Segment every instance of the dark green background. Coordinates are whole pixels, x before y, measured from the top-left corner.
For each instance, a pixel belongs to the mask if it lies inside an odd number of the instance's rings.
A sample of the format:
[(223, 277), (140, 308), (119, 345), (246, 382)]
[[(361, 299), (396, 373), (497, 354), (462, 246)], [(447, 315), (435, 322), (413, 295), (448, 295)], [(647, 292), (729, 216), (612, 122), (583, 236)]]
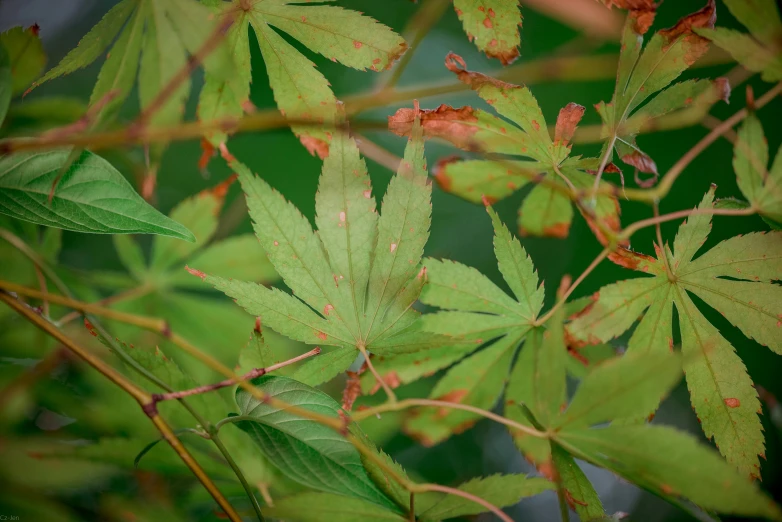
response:
[[(531, 471), (501, 427), (483, 421), (473, 429), (434, 448), (421, 448), (401, 434), (388, 441), (387, 449), (406, 466), (427, 480), (452, 485), (476, 476), (500, 472)], [(234, 136), (229, 143), (232, 152), (312, 218), (320, 161), (308, 155), (288, 129)], [(485, 210), (443, 192), (435, 184), (431, 235), (426, 254), (453, 259), (475, 267), (501, 284), (491, 246), (491, 227)], [(472, 70), (494, 71), (498, 64), (483, 57), (467, 40), (453, 11), (449, 10), (419, 48), (401, 80), (401, 87), (451, 78), (442, 61), (448, 50), (463, 56)], [(662, 213), (694, 207), (712, 182), (718, 184), (717, 197), (740, 196), (731, 167), (732, 149), (727, 141), (719, 140), (690, 165), (661, 204)], [(581, 217), (576, 215), (568, 240), (529, 238), (521, 239), (550, 290), (555, 289), (564, 274), (579, 275), (601, 249)], [(223, 179), (229, 173), (219, 160), (211, 162), (208, 178), (198, 170), (199, 144), (194, 141), (174, 144), (166, 154), (158, 176), (157, 206), (165, 213), (180, 200)], [(34, 6), (46, 5), (45, 20), (62, 19), (67, 29), (53, 32), (41, 21), (41, 31), (51, 68), (108, 9), (110, 2), (82, 3), (75, 18), (59, 2), (49, 1), (28, 7), (17, 1), (18, 11), (2, 20), (2, 29), (21, 23), (27, 26), (38, 17)], [(634, 513), (633, 520), (686, 520), (687, 516), (603, 471), (588, 467), (586, 472), (594, 480), (608, 513), (620, 510)], [(706, 314), (737, 349), (757, 385), (782, 398), (780, 357), (745, 337), (712, 310)], [(584, 83), (537, 83), (531, 86), (549, 122), (554, 120), (559, 109), (571, 100), (588, 107), (585, 124), (599, 121), (591, 105), (612, 96), (613, 80)], [(576, 31), (525, 7), (520, 62), (542, 58), (566, 42), (579, 37)], [(109, 236), (65, 233), (60, 262), (83, 269), (120, 269), (119, 262)], [(697, 127), (640, 137), (639, 142), (664, 172), (707, 132), (705, 128)], [(362, 11), (400, 32), (418, 6), (407, 0), (346, 0), (338, 5)], [(330, 81), (338, 97), (368, 89), (377, 79), (376, 73), (355, 71), (306, 52)], [(780, 498), (781, 460), (780, 432), (769, 421), (768, 409), (763, 411), (767, 460), (763, 461), (763, 484)], [(101, 61), (91, 67), (45, 85), (29, 96), (68, 94), (87, 100)], [(656, 420), (700, 432), (683, 384), (666, 403)], [(706, 249), (727, 237), (768, 228), (758, 217), (716, 218)], [(261, 109), (275, 106), (261, 57), (251, 35), (253, 78), (251, 101)], [(556, 516), (555, 495), (547, 494), (525, 501), (509, 512), (520, 520), (551, 520)], [(605, 284), (631, 275), (626, 271), (605, 261), (576, 291), (576, 296), (589, 295)], [(782, 101), (778, 97), (759, 113), (773, 154), (782, 140), (779, 118)], [(654, 28), (667, 27), (681, 16), (702, 6), (698, 0), (667, 1), (661, 8)], [(420, 101), (423, 108), (433, 108), (440, 104), (485, 106), (478, 97), (470, 92)], [(526, 191), (522, 191), (495, 205), (503, 220), (515, 229), (516, 212)], [(650, 206), (622, 200), (623, 224), (652, 216)], [(731, 105), (718, 104), (711, 113), (722, 120), (745, 105), (744, 86), (732, 94)], [(368, 160), (375, 193), (381, 195), (392, 173)], [(400, 155), (405, 141), (387, 133), (373, 132), (366, 135)], [(648, 228), (633, 237), (633, 248), (651, 254), (654, 229)], [(429, 163), (455, 151), (440, 143), (430, 143), (426, 149)], [(715, 77), (728, 71), (731, 65), (696, 70), (698, 77)], [(360, 118), (379, 120), (396, 110), (396, 106), (364, 113)], [(719, 10), (718, 26), (737, 26), (725, 8)], [(137, 112), (134, 94), (122, 113), (128, 120)], [(678, 222), (663, 225), (663, 238), (672, 241)], [(575, 146), (576, 154), (595, 155), (599, 146)], [(750, 82), (758, 96), (770, 87), (755, 77)], [(617, 45), (598, 46), (597, 53), (616, 53)], [(192, 116), (197, 98), (190, 98), (188, 114)], [(251, 230), (245, 216), (238, 231)], [(230, 192), (229, 201), (239, 194), (235, 185)], [(426, 394), (426, 387), (418, 385), (414, 393)]]

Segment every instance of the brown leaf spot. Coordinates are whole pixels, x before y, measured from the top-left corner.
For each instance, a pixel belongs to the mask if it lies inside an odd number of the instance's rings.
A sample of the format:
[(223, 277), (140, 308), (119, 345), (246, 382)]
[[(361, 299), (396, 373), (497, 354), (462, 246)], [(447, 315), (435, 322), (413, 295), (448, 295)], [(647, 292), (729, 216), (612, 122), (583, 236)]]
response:
[(585, 110), (584, 106), (571, 102), (561, 109), (558, 116), (555, 129), (555, 143), (561, 143), (566, 146), (572, 138), (575, 132), (577, 126), (584, 114)]
[[(401, 384), (401, 381), (396, 371), (391, 371), (381, 376), (383, 382), (391, 388), (394, 389), (398, 388)], [(376, 383), (370, 391), (370, 395), (376, 393), (381, 387), (381, 383)]]
[(391, 243), (390, 246), (390, 252), (393, 253), (396, 249), (398, 245), (396, 244), (398, 243)]
[(446, 192), (450, 192), (452, 187), (452, 178), (446, 173), (446, 169), (449, 164), (461, 161), (461, 157), (457, 155), (450, 155), (439, 160), (435, 165), (432, 172), (438, 185)]
[(647, 155), (638, 151), (632, 151), (634, 152), (621, 157), (622, 161), (638, 169), (639, 171), (647, 173), (658, 174), (655, 162)]
[(570, 225), (571, 224), (566, 222), (557, 223), (543, 228), (542, 235), (545, 237), (550, 237), (565, 238), (568, 236)]
[(213, 146), (208, 140), (202, 138), (200, 143), (201, 145), (202, 153), (198, 161), (198, 167), (200, 171), (205, 171), (211, 158), (216, 154), (215, 148)]
[(729, 407), (730, 408), (736, 408), (740, 406), (740, 400), (737, 398), (725, 398), (724, 401), (725, 405)]
[(573, 497), (569, 490), (563, 488), (565, 498), (571, 510), (576, 511), (576, 505), (583, 506), (588, 506), (588, 504)]
[(668, 29), (662, 30), (657, 33), (666, 40), (669, 46), (680, 39), (684, 39), (685, 51), (684, 61), (689, 67), (708, 50), (709, 41), (693, 32), (693, 28), (713, 28), (716, 21), (716, 8), (714, 0), (708, 0), (707, 5), (698, 11), (687, 16), (679, 20), (676, 25)]
[(483, 20), (483, 24), (485, 28), (489, 29), (493, 28), (493, 24), (490, 18), (486, 18)]
[[(475, 148), (473, 138), (478, 128), (469, 124), (477, 121), (473, 108), (468, 106), (462, 107), (457, 109), (444, 104), (433, 110), (420, 110), (419, 113), (424, 135), (428, 137), (438, 137), (446, 140), (458, 147), (470, 150)], [(406, 137), (410, 135), (416, 115), (416, 110), (404, 107), (388, 118), (390, 131), (400, 136)]]
[[(460, 403), (465, 398), (468, 393), (467, 389), (455, 389), (441, 396), (436, 398), (436, 400), (453, 403)], [(452, 409), (445, 407), (443, 407), (438, 410), (437, 416), (442, 417), (446, 416)]]
[(203, 280), (205, 280), (207, 276), (204, 272), (194, 269), (193, 269), (186, 265), (185, 268), (189, 273), (202, 279)]
[(662, 484), (661, 483), (660, 488), (663, 493), (667, 495), (671, 495), (673, 492), (673, 488), (670, 486), (666, 484)]
[(255, 321), (254, 330), (255, 332), (260, 334), (262, 331), (262, 326), (261, 319), (260, 317), (256, 317)]
[(327, 338), (327, 334), (324, 332), (318, 331), (316, 334), (318, 338), (325, 341)]
[[(450, 53), (446, 56), (445, 63), (447, 69), (457, 75), (458, 79), (476, 91), (485, 85), (492, 85), (502, 90), (509, 90), (519, 88), (519, 86), (500, 81), (480, 73), (466, 70), (466, 63), (462, 57), (454, 53)], [(488, 56), (500, 59), (504, 65), (507, 65), (516, 59), (519, 55), (518, 50), (515, 48), (509, 51), (485, 51)]]
[(656, 261), (653, 257), (639, 253), (624, 247), (620, 247), (608, 255), (608, 258), (615, 263), (626, 268), (633, 270), (638, 270), (641, 264), (655, 263)]
[(354, 40), (353, 42), (353, 46), (357, 49), (360, 49), (362, 47), (362, 43), (358, 41)]
[(488, 207), (496, 203), (497, 199), (497, 198), (490, 195), (485, 195), (485, 194), (481, 196), (481, 198), (482, 204), (486, 207)]
[(302, 135), (298, 137), (302, 143), (311, 155), (315, 156), (316, 155), (322, 160), (328, 156), (329, 150), (329, 143), (321, 139), (308, 135)]
[(356, 372), (346, 371), (347, 379), (345, 387), (343, 391), (342, 400), (342, 409), (346, 411), (351, 411), (352, 408), (355, 401), (361, 394), (360, 372)]
[(329, 304), (326, 304), (324, 308), (323, 312), (325, 316), (328, 316), (330, 312), (334, 310), (334, 309), (333, 305)]
[(91, 335), (98, 338), (98, 334), (91, 322), (86, 318), (84, 320), (84, 324), (86, 328)]

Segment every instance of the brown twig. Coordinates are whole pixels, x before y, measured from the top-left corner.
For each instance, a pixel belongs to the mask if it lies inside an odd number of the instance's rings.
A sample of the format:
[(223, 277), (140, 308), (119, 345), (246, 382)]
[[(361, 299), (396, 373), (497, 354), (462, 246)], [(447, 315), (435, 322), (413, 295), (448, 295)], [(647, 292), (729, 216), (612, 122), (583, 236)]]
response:
[[(217, 383), (201, 386), (186, 390), (152, 395), (153, 402), (156, 403), (168, 400), (178, 400), (185, 397), (209, 392), (237, 384), (239, 381), (232, 379), (227, 379)], [(258, 368), (254, 369), (240, 377), (240, 381), (248, 381), (264, 375), (281, 368), (321, 353), (321, 349), (317, 346), (315, 349), (285, 361), (270, 366), (265, 368)]]
[(198, 479), (232, 522), (241, 522), (241, 518), (194, 458), (182, 444), (165, 421), (156, 411), (148, 408), (152, 401), (151, 395), (139, 387), (101, 359), (65, 335), (54, 325), (6, 292), (0, 292), (0, 299), (35, 326), (55, 339), (135, 399), (145, 413), (151, 420), (164, 438)]

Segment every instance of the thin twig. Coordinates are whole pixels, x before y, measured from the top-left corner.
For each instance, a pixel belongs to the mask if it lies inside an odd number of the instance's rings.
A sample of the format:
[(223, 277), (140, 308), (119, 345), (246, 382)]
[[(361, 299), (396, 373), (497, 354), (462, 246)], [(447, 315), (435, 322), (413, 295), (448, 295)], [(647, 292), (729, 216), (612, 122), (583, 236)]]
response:
[(23, 304), (6, 292), (0, 292), (0, 299), (35, 326), (55, 339), (135, 399), (162, 435), (230, 519), (235, 522), (241, 522), (241, 518), (197, 462), (182, 444), (165, 421), (154, 411), (150, 411), (146, 408), (151, 402), (152, 396), (140, 388), (115, 369), (65, 335), (53, 324)]
[(42, 272), (38, 265), (34, 265), (34, 268), (41, 292), (45, 295), (42, 299), (42, 312), (45, 317), (50, 317), (50, 310), (48, 298), (46, 296), (48, 293), (48, 289), (45, 277)]
[(395, 404), (397, 401), (397, 397), (391, 388), (379, 374), (370, 360), (370, 356), (363, 344), (359, 343), (357, 347), (360, 352), (364, 357), (368, 368), (387, 395), (390, 404)]
[[(227, 379), (217, 383), (196, 387), (191, 389), (152, 395), (154, 403), (170, 400), (177, 400), (189, 396), (210, 392), (237, 384), (239, 381), (232, 379)], [(285, 361), (263, 368), (254, 369), (239, 378), (242, 381), (248, 381), (264, 375), (281, 368), (321, 353), (321, 349), (317, 346), (315, 349)]]
[[(143, 297), (154, 290), (154, 286), (145, 285), (141, 285), (97, 301), (95, 304), (102, 306), (107, 306), (121, 302), (130, 299)], [(63, 316), (60, 320), (55, 322), (61, 327), (80, 317), (82, 314), (78, 311), (72, 311)]]
[(232, 16), (226, 16), (216, 27), (195, 53), (189, 56), (185, 65), (176, 72), (131, 125), (131, 128), (144, 128), (156, 112), (160, 110), (167, 101), (176, 91), (183, 82), (187, 80), (212, 51), (218, 47), (225, 37), (234, 20)]
[(462, 490), (436, 484), (419, 484), (415, 486), (415, 492), (422, 492), (435, 491), (461, 497), (476, 503), (482, 506), (499, 518), (504, 522), (514, 522), (512, 518), (511, 518), (500, 509), (482, 498)]
[(429, 32), (440, 19), (451, 4), (451, 0), (426, 0), (411, 18), (403, 31), (404, 40), (408, 42), (409, 48), (389, 74), (381, 75), (376, 85), (380, 91), (394, 88), (412, 59), (414, 53)]
[(747, 216), (756, 213), (756, 209), (752, 206), (742, 209), (723, 209), (715, 208), (682, 210), (660, 216), (639, 221), (632, 224), (625, 228), (619, 235), (622, 239), (629, 239), (634, 233), (643, 228), (670, 221), (689, 217), (695, 215), (716, 215), (739, 216)]

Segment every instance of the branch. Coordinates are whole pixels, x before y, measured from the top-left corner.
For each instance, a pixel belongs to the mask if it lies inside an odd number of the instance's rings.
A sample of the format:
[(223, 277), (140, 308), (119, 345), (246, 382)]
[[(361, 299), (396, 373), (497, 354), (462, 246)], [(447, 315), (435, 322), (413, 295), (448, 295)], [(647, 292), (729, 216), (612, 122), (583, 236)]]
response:
[(152, 396), (139, 387), (101, 359), (69, 338), (54, 325), (7, 293), (0, 291), (0, 299), (34, 325), (55, 339), (127, 393), (134, 398), (162, 435), (230, 519), (234, 522), (241, 522), (241, 518), (212, 481), (157, 412), (148, 410), (148, 405), (152, 403)]
[(213, 391), (226, 387), (232, 386), (236, 384), (240, 381), (248, 381), (302, 360), (321, 353), (321, 349), (317, 346), (315, 349), (285, 361), (270, 366), (266, 368), (260, 368), (254, 369), (239, 378), (239, 380), (227, 379), (213, 384), (201, 386), (186, 390), (157, 394), (153, 394), (152, 397), (154, 403), (170, 400), (178, 400), (185, 397)]

